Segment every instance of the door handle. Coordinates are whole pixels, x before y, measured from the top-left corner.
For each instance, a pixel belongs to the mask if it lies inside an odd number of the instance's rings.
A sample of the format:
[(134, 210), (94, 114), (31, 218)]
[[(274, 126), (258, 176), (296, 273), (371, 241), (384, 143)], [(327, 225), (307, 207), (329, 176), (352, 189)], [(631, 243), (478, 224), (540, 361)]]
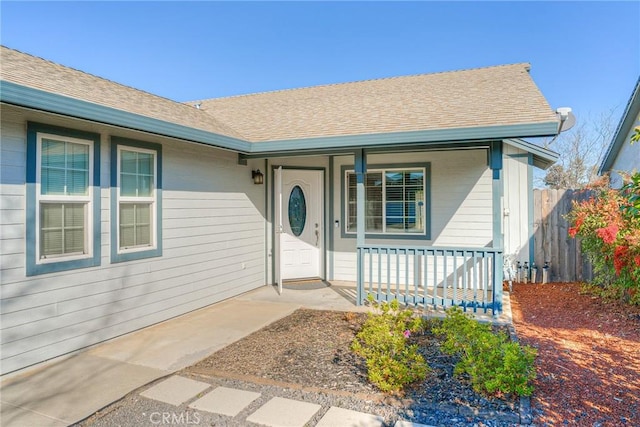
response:
[(319, 231), (317, 228), (315, 231), (316, 241), (315, 246), (318, 247), (319, 239)]

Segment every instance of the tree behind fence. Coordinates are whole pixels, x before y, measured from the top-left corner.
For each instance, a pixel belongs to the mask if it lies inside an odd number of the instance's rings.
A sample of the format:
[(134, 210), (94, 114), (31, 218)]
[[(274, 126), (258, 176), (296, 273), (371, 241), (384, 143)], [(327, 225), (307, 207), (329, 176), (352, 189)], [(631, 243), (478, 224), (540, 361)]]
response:
[[(588, 190), (575, 190), (535, 189), (534, 194), (534, 257), (536, 265), (541, 268), (545, 261), (550, 261), (550, 274), (549, 281), (571, 282), (576, 281), (590, 281), (593, 276), (591, 264), (582, 253), (579, 239), (571, 238), (568, 234), (569, 223), (564, 217), (572, 209), (572, 202), (586, 200), (595, 193)], [(538, 278), (542, 276), (540, 269)]]

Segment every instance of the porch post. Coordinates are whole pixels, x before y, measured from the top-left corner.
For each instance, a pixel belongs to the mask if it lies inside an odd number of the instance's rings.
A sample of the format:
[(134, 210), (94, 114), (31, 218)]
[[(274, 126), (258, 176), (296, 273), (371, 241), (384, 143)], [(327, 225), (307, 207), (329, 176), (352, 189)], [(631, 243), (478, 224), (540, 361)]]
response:
[(363, 277), (364, 263), (363, 254), (361, 249), (365, 242), (365, 185), (366, 163), (366, 155), (363, 149), (357, 149), (354, 154), (355, 160), (354, 171), (356, 175), (357, 191), (357, 231), (356, 236), (357, 258), (357, 305), (362, 305), (364, 300), (364, 275)]
[(494, 260), (493, 273), (493, 282), (492, 286), (493, 294), (493, 314), (496, 318), (502, 311), (503, 285), (503, 254), (504, 246), (502, 225), (503, 227), (503, 197), (504, 187), (502, 175), (503, 159), (503, 141), (492, 141), (490, 146), (489, 155), (489, 165), (492, 171), (492, 191), (493, 223), (493, 247), (496, 251)]

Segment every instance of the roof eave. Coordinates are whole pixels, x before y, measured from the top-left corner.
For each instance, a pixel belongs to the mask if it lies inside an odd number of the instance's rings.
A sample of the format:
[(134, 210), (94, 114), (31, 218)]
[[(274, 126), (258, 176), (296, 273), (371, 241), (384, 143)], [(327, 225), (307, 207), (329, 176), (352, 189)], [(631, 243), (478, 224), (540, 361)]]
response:
[(4, 103), (67, 116), (189, 141), (231, 150), (244, 154), (257, 156), (278, 153), (305, 152), (315, 150), (326, 152), (342, 152), (346, 149), (392, 147), (414, 143), (431, 144), (451, 142), (506, 139), (513, 138), (554, 136), (557, 132), (558, 124), (555, 120), (544, 122), (476, 127), (438, 129), (369, 134), (290, 139), (259, 142), (251, 142), (211, 132), (161, 120), (77, 99), (6, 81), (0, 79), (0, 101)]
[(521, 124), (425, 130), (353, 135), (351, 135), (267, 141), (254, 143), (250, 154), (257, 155), (262, 153), (267, 154), (276, 152), (287, 153), (295, 151), (328, 150), (340, 150), (362, 148), (378, 148), (409, 144), (432, 144), (448, 142), (501, 140), (511, 138), (552, 136), (556, 134), (558, 126), (557, 121)]
[(46, 112), (58, 114), (116, 126), (200, 143), (240, 152), (249, 152), (251, 148), (251, 143), (235, 138), (203, 130), (177, 124), (77, 99), (6, 81), (0, 79), (0, 101), (4, 103)]
[(640, 77), (636, 83), (636, 84), (633, 92), (628, 102), (624, 112), (614, 134), (614, 136), (608, 148), (601, 164), (598, 170), (598, 174), (602, 174), (611, 170), (614, 162), (623, 144), (627, 141), (627, 137), (638, 116), (640, 113)]
[(559, 160), (559, 154), (533, 143), (517, 138), (505, 139), (505, 143), (525, 151), (532, 154), (534, 166), (544, 170), (547, 169)]

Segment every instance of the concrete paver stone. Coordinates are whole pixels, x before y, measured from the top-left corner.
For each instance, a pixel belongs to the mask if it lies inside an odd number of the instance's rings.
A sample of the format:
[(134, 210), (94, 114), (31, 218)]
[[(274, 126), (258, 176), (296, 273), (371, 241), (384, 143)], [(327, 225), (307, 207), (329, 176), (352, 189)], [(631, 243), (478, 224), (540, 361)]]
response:
[(271, 427), (302, 427), (321, 409), (321, 405), (277, 397), (274, 397), (248, 417), (246, 421)]
[(346, 427), (384, 427), (384, 421), (382, 417), (337, 407), (331, 407), (318, 423), (315, 427), (333, 427), (337, 426)]
[(140, 393), (140, 395), (147, 398), (164, 402), (177, 406), (195, 397), (200, 393), (209, 388), (210, 384), (174, 375), (167, 379)]
[(261, 393), (247, 391), (224, 387), (217, 387), (217, 388), (190, 404), (189, 407), (200, 410), (234, 417), (255, 400), (261, 396)]

